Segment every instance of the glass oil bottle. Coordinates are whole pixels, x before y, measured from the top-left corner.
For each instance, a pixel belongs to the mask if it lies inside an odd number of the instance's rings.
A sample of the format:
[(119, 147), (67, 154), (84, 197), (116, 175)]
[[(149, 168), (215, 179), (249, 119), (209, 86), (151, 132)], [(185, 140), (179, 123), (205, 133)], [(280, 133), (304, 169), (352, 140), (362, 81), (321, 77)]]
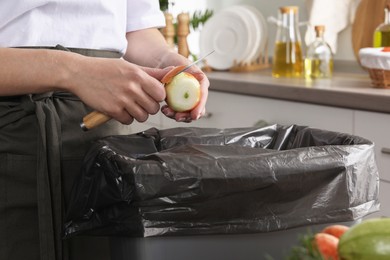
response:
[(302, 77), (304, 64), (303, 66), (302, 48), (298, 25), (298, 6), (286, 6), (279, 8), (279, 18), (273, 57), (272, 68), (272, 76), (277, 78), (282, 77)]
[(377, 27), (374, 32), (373, 41), (373, 47), (381, 47), (390, 46), (390, 1), (387, 1), (387, 3), (384, 10), (385, 15), (384, 18), (384, 22)]
[(332, 51), (330, 47), (327, 43), (324, 38), (325, 26), (321, 25), (317, 25), (319, 26), (315, 26), (316, 37), (314, 41), (308, 46), (305, 59), (305, 78), (331, 78), (333, 73), (333, 55)]

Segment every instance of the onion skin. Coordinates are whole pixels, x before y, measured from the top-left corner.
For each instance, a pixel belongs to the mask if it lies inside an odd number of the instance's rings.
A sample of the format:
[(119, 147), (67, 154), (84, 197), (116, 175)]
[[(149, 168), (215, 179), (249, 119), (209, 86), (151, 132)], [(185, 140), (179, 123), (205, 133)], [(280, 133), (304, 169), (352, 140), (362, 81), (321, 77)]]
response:
[(163, 84), (167, 84), (172, 81), (173, 78), (182, 70), (186, 67), (185, 65), (182, 65), (175, 67), (166, 74), (161, 80), (161, 81)]

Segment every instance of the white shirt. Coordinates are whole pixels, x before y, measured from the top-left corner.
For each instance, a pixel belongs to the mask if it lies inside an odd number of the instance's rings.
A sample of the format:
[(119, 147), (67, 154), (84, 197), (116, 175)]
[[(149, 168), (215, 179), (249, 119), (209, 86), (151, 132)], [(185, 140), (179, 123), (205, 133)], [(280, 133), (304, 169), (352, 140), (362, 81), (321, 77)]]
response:
[(164, 16), (159, 8), (159, 2), (155, 0), (0, 0), (0, 47), (33, 46), (53, 46), (60, 44), (66, 47), (112, 50), (124, 53), (127, 47), (126, 32), (155, 27), (161, 27), (165, 25)]

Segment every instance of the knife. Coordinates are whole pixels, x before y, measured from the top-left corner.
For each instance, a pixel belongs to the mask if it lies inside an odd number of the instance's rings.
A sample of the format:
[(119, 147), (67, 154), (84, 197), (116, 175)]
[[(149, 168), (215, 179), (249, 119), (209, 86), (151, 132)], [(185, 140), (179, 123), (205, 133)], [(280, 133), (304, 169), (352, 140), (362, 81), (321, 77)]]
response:
[[(111, 119), (111, 117), (97, 111), (94, 111), (84, 116), (82, 121), (80, 124), (80, 126), (82, 130), (87, 131), (93, 128), (105, 123)], [(210, 55), (215, 51), (213, 50), (185, 67), (174, 75), (175, 76), (185, 71), (194, 65), (205, 59), (205, 58)]]
[(212, 50), (212, 51), (206, 54), (200, 58), (188, 65), (181, 70), (176, 73), (173, 77), (176, 76), (181, 73), (185, 71), (194, 65), (200, 62), (201, 61), (202, 61), (207, 57), (213, 53), (214, 53), (215, 50)]

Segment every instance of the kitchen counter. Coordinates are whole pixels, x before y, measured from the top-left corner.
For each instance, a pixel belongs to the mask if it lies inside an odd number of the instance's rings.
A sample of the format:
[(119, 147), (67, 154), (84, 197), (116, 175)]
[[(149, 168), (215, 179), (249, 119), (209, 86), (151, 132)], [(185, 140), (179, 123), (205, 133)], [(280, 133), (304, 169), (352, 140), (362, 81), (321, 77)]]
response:
[(312, 80), (288, 78), (273, 78), (271, 74), (271, 69), (251, 72), (229, 72), (215, 71), (207, 73), (210, 81), (210, 90), (254, 96), (301, 102), (322, 105), (345, 108), (386, 113), (390, 113), (390, 89), (381, 89), (372, 87), (368, 73), (362, 70), (350, 71), (345, 71), (349, 64), (345, 64), (344, 69), (335, 72), (332, 79), (322, 79)]

